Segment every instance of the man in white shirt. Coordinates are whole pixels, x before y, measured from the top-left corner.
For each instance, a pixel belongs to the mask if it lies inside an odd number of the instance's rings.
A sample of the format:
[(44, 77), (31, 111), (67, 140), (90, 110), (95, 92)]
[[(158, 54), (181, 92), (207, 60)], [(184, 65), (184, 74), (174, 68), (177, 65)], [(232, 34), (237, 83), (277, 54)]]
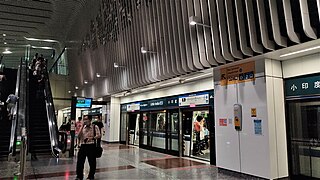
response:
[[(78, 153), (77, 162), (77, 167), (76, 171), (77, 175), (77, 179), (83, 180), (83, 174), (84, 164), (87, 156), (90, 168), (90, 169), (87, 180), (88, 179), (94, 179), (94, 176), (96, 168), (96, 160), (95, 147), (96, 149), (95, 141), (100, 138), (101, 138), (100, 130), (99, 130), (98, 126), (92, 124), (91, 121), (93, 119), (84, 116), (83, 121), (83, 125), (80, 130), (78, 136), (80, 144), (80, 149)], [(94, 135), (95, 132), (95, 137)]]

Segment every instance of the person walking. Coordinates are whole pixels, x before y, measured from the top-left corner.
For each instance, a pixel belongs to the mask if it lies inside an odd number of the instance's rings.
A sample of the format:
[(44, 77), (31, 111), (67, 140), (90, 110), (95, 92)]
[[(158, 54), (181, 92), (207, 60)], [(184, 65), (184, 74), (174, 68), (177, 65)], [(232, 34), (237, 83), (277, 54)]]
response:
[[(89, 159), (88, 160), (90, 168), (89, 173), (87, 179), (94, 179), (95, 172), (96, 168), (96, 157), (95, 150), (96, 146), (95, 144), (95, 140), (101, 138), (101, 136), (99, 128), (95, 125), (91, 123), (92, 118), (85, 116), (83, 119), (83, 125), (80, 130), (78, 136), (80, 143), (80, 148), (78, 153), (77, 162), (76, 173), (77, 175), (76, 180), (82, 180), (83, 178), (83, 174), (84, 164), (87, 157)], [(94, 135), (95, 132), (95, 137)]]
[(75, 132), (75, 149), (78, 145), (79, 144), (80, 144), (78, 140), (78, 135), (82, 126), (83, 126), (82, 119), (82, 117), (78, 117), (78, 122), (77, 120), (75, 127), (76, 125), (75, 129), (76, 127)]

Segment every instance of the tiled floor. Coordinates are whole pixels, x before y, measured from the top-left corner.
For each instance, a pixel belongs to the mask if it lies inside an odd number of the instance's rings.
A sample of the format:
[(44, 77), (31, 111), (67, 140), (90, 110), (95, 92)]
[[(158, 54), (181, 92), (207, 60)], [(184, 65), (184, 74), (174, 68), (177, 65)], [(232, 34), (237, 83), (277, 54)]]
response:
[[(110, 145), (104, 145), (104, 153), (102, 157), (97, 160), (97, 167), (95, 179), (177, 179), (246, 179), (246, 177), (222, 173), (215, 167), (205, 162), (201, 162), (188, 158), (181, 158), (134, 147), (115, 144)], [(59, 180), (66, 179), (75, 179), (76, 157), (72, 158), (64, 158), (56, 159), (48, 157), (38, 157), (38, 160), (34, 161), (27, 161), (26, 168), (26, 179), (54, 179)], [(15, 163), (3, 161), (0, 164), (0, 180), (14, 179), (13, 175), (16, 169)], [(89, 167), (86, 161), (84, 173), (86, 178)]]

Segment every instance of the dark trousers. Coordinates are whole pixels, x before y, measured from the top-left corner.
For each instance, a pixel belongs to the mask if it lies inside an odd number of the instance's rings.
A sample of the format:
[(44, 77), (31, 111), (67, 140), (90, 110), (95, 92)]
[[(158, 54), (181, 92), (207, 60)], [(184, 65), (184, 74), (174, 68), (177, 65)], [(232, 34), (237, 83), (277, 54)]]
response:
[(76, 167), (77, 178), (82, 179), (83, 179), (83, 174), (84, 164), (87, 156), (90, 168), (88, 178), (93, 179), (95, 174), (96, 166), (95, 146), (94, 144), (82, 144), (78, 153), (77, 162), (77, 169)]

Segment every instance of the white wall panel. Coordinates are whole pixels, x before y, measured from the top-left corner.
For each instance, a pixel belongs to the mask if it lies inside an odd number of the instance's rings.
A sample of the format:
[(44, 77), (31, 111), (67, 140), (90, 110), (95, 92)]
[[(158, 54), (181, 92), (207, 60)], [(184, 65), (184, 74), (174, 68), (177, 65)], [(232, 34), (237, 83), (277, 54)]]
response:
[[(273, 120), (268, 119), (266, 97), (266, 85), (265, 78), (257, 78), (254, 82), (250, 82), (238, 84), (238, 103), (242, 105), (242, 131), (240, 131), (240, 143), (241, 165), (241, 172), (247, 173), (253, 175), (266, 178), (270, 178), (270, 171), (269, 140), (269, 127), (268, 122)], [(262, 119), (262, 135), (255, 135), (253, 119)], [(257, 114), (256, 118), (251, 118), (251, 108), (256, 108)]]
[(219, 168), (223, 168), (239, 172), (241, 171), (240, 162), (239, 136), (238, 132), (234, 129), (234, 124), (229, 124), (229, 121), (227, 126), (219, 126), (219, 119), (223, 118), (223, 119), (227, 118), (228, 119), (233, 119), (233, 106), (237, 101), (237, 93), (236, 85), (230, 85), (228, 86), (215, 86), (214, 104), (215, 116), (216, 146), (216, 163)]
[(320, 72), (320, 53), (315, 53), (317, 54), (314, 54), (302, 57), (296, 58), (289, 60), (287, 60), (282, 62), (283, 72), (283, 76), (284, 78), (288, 78), (298, 76), (309, 74), (318, 73)]

